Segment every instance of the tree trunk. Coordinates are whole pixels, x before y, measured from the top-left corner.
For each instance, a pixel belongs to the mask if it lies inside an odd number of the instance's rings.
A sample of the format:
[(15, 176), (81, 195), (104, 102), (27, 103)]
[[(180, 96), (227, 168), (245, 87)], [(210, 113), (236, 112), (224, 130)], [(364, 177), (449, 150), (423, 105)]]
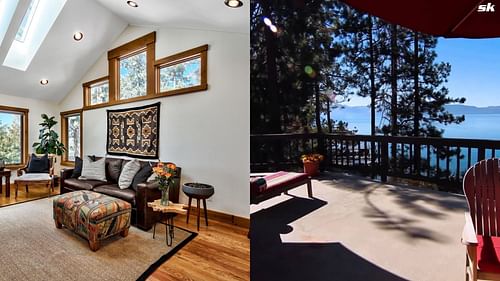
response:
[(414, 131), (413, 135), (417, 138), (420, 134), (420, 108), (421, 100), (420, 102), (419, 81), (419, 47), (418, 43), (419, 37), (417, 31), (414, 34), (414, 72), (413, 74), (414, 82)]
[[(373, 25), (372, 18), (373, 17), (369, 16), (369, 35), (368, 33), (369, 38), (370, 60), (370, 71), (369, 75), (370, 81), (370, 102), (371, 124), (371, 136), (375, 136), (376, 132), (375, 114), (376, 112), (376, 99), (375, 76), (375, 60), (374, 53), (373, 30)], [(375, 143), (373, 140), (370, 144), (370, 150), (372, 167), (372, 171), (371, 175), (373, 179), (376, 173), (374, 168), (374, 164), (376, 160), (375, 149)]]
[[(391, 136), (397, 136), (398, 132), (397, 115), (398, 115), (397, 102), (397, 67), (398, 52), (397, 43), (397, 27), (394, 23), (391, 26), (391, 79), (390, 77), (392, 95), (391, 96)], [(397, 153), (397, 148), (395, 145), (391, 145), (391, 153), (393, 164), (395, 164)]]
[[(266, 42), (266, 52), (267, 60), (266, 64), (267, 70), (267, 82), (268, 86), (267, 89), (267, 93), (270, 99), (270, 103), (267, 105), (269, 114), (270, 114), (269, 129), (271, 133), (281, 133), (281, 116), (279, 103), (278, 90), (278, 74), (276, 60), (276, 54), (277, 46), (276, 41), (275, 34), (266, 28), (265, 34)], [(270, 11), (269, 3), (267, 2), (262, 5), (265, 16), (270, 14), (269, 9)]]
[[(414, 129), (413, 135), (416, 137), (420, 136), (420, 120), (421, 116), (420, 110), (421, 104), (419, 88), (419, 37), (417, 32), (414, 32), (414, 71), (413, 75), (414, 81)], [(415, 171), (417, 175), (420, 175), (420, 170), (421, 156), (420, 145), (415, 145), (414, 157)]]

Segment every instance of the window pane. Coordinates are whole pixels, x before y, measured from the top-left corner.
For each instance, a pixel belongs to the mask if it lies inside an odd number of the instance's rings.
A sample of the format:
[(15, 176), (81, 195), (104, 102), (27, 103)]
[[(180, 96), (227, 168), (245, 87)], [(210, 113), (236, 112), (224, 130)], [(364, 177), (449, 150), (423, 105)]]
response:
[(120, 99), (126, 99), (146, 95), (146, 83), (147, 79), (146, 60), (146, 51), (133, 56), (120, 60)]
[(80, 115), (74, 115), (76, 116), (71, 116), (67, 117), (67, 121), (68, 145), (67, 150), (68, 156), (68, 161), (74, 161), (76, 156), (80, 156)]
[(170, 66), (166, 67), (160, 69), (160, 92), (168, 91), (185, 88), (201, 85), (201, 58), (196, 58), (185, 62)]
[(21, 135), (21, 125), (22, 115), (18, 113), (10, 113), (0, 112), (0, 159), (4, 160), (6, 164), (19, 164), (23, 161), (21, 159), (22, 157), (21, 144), (22, 140)]
[(91, 96), (90, 100), (90, 104), (93, 105), (104, 103), (107, 103), (109, 100), (109, 83), (107, 82), (105, 83), (100, 84), (96, 85), (93, 85), (90, 90), (90, 94)]

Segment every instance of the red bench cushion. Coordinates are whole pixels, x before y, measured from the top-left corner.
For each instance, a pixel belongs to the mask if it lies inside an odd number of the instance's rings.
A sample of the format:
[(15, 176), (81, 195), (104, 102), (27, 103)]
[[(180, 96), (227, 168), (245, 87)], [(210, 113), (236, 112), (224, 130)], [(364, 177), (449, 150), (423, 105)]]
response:
[(487, 272), (500, 273), (500, 237), (491, 237), (487, 236), (477, 235), (478, 245), (477, 249), (478, 265), (480, 271)]
[(252, 194), (256, 194), (263, 193), (269, 190), (293, 185), (308, 179), (308, 175), (306, 173), (302, 173), (288, 172), (281, 171), (262, 177), (265, 179), (266, 183), (265, 187), (262, 186), (258, 189), (254, 186), (251, 185), (251, 190)]

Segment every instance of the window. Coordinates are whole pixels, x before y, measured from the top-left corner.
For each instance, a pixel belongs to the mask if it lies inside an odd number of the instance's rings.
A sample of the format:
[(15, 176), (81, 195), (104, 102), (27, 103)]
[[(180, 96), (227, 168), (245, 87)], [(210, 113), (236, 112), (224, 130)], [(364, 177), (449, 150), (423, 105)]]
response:
[(107, 81), (94, 85), (93, 84), (90, 88), (90, 104), (93, 105), (104, 103), (107, 103), (109, 100), (109, 85)]
[(25, 162), (27, 150), (27, 133), (28, 129), (27, 125), (28, 113), (28, 109), (0, 106), (0, 159), (3, 159), (8, 166), (21, 166)]
[(145, 96), (147, 91), (147, 69), (146, 52), (142, 52), (119, 60), (120, 66), (120, 100), (143, 96)]
[(160, 94), (171, 95), (199, 91), (207, 89), (206, 65), (208, 45), (204, 45), (160, 60), (156, 62), (157, 88), (157, 92)]
[(63, 165), (70, 165), (74, 162), (76, 157), (81, 157), (82, 153), (82, 147), (81, 143), (82, 137), (82, 110), (73, 110), (71, 111), (61, 112), (61, 125), (62, 139), (63, 143), (67, 149), (63, 156)]
[(109, 75), (83, 84), (84, 102), (83, 110), (93, 109), (157, 98), (164, 96), (207, 90), (207, 58), (208, 44), (163, 58), (155, 61), (155, 51), (156, 33), (152, 32), (114, 49), (108, 51)]
[(109, 102), (109, 84), (107, 76), (83, 84), (84, 98), (84, 105), (85, 107), (98, 105), (105, 104)]
[(15, 40), (24, 43), (27, 34), (31, 24), (33, 20), (34, 15), (39, 3), (39, 0), (32, 0), (29, 6), (18, 30), (16, 34)]
[(150, 95), (154, 95), (154, 71), (155, 49), (156, 33), (153, 32), (114, 49), (108, 52), (109, 70), (109, 87), (110, 99), (109, 103), (112, 104), (143, 99)]

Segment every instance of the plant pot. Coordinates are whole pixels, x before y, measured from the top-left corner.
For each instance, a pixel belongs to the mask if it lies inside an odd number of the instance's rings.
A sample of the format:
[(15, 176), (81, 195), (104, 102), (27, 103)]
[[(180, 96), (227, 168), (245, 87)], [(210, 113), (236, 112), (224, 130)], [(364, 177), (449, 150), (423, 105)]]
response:
[(303, 162), (304, 172), (310, 176), (317, 176), (319, 173), (319, 162), (305, 162), (304, 164)]

